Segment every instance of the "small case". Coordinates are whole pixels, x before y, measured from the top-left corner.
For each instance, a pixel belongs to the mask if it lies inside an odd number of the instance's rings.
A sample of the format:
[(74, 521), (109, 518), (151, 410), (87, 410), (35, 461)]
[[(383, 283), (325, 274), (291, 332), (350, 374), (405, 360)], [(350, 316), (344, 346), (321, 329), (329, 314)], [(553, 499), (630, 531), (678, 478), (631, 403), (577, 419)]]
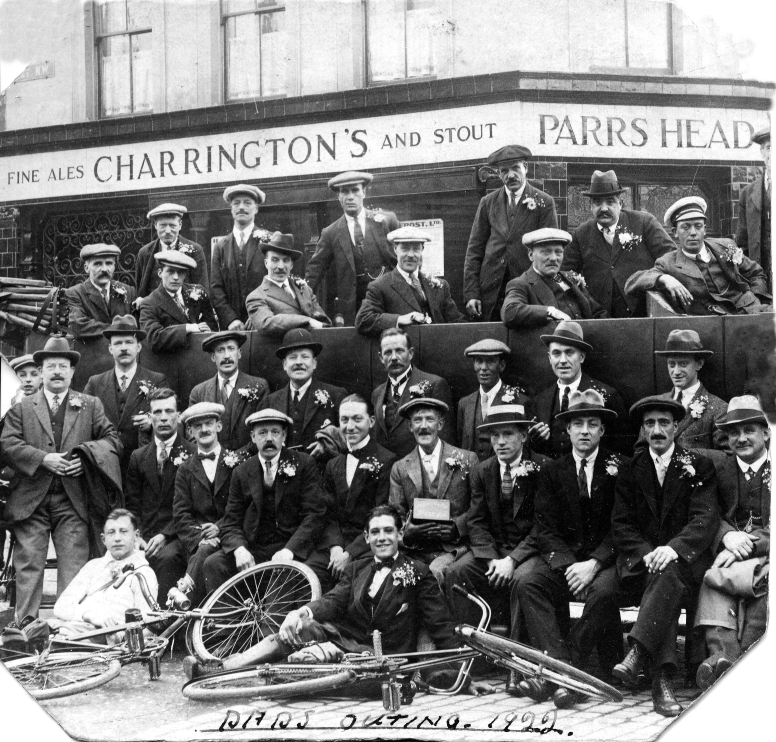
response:
[(450, 501), (444, 499), (416, 498), (413, 503), (413, 507), (412, 522), (419, 522), (436, 521), (443, 522), (448, 522), (452, 520), (450, 512)]

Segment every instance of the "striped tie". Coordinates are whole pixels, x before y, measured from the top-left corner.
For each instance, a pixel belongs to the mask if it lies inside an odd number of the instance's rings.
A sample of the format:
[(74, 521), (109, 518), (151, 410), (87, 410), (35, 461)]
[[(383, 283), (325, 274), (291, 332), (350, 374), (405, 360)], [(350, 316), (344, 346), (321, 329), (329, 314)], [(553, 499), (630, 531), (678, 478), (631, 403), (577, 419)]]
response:
[(503, 496), (507, 497), (511, 495), (514, 488), (514, 482), (511, 475), (511, 469), (510, 464), (507, 463), (505, 466), (504, 474), (503, 474), (501, 486), (501, 491)]

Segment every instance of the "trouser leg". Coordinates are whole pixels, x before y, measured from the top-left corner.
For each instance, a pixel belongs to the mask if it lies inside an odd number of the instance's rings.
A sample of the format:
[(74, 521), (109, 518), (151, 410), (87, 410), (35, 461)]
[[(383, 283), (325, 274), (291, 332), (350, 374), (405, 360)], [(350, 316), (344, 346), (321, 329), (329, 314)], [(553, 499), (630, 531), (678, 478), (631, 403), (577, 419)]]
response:
[(745, 652), (764, 635), (767, 622), (768, 594), (760, 597), (747, 600), (745, 606), (746, 615), (745, 615), (743, 631), (740, 641), (740, 649), (741, 653)]
[(194, 583), (194, 587), (189, 594), (189, 596), (194, 606), (200, 605), (207, 593), (205, 571), (205, 563), (208, 557), (220, 551), (219, 547), (200, 543), (197, 549), (189, 558), (186, 568), (186, 572)]
[(306, 566), (310, 567), (319, 579), (322, 593), (326, 593), (333, 588), (336, 582), (331, 572), (328, 570), (329, 556), (328, 550), (313, 550), (306, 560), (302, 560)]
[(166, 603), (169, 589), (175, 586), (178, 580), (186, 571), (186, 561), (184, 551), (180, 540), (176, 538), (165, 544), (158, 552), (148, 559), (149, 564), (156, 574), (158, 582), (158, 595), (157, 600), (163, 607)]
[(472, 552), (468, 552), (450, 566), (445, 576), (445, 593), (456, 622), (477, 626), (483, 614), (477, 605), (467, 598), (456, 593), (452, 589), (454, 585), (461, 585), (469, 591), (478, 593), (492, 608), (497, 599), (497, 591), (492, 588), (487, 579), (488, 560), (476, 558)]
[[(524, 616), (519, 599), (518, 587), (521, 581), (536, 569), (541, 567), (544, 563), (540, 556), (534, 556), (519, 565), (515, 570), (509, 587), (510, 593), (510, 638), (515, 641), (526, 641), (526, 635)], [(565, 611), (568, 612), (567, 606)]]
[(43, 579), (50, 535), (50, 523), (48, 509), (48, 495), (28, 518), (14, 524), (16, 540), (13, 556), (14, 568), (16, 572), (16, 603), (15, 616), (17, 623), (27, 616), (37, 617), (42, 596), (43, 586)]
[(57, 557), (57, 597), (59, 597), (89, 559), (89, 534), (87, 522), (82, 519), (75, 510), (69, 498), (65, 492), (52, 494), (50, 508), (52, 537)]
[(209, 593), (216, 589), (225, 582), (237, 572), (233, 551), (228, 553), (220, 549), (204, 559), (204, 575), (206, 592)]
[(444, 589), (445, 580), (445, 576), (448, 570), (454, 564), (454, 554), (447, 552), (445, 552), (435, 557), (430, 563), (429, 568), (436, 579), (441, 589)]

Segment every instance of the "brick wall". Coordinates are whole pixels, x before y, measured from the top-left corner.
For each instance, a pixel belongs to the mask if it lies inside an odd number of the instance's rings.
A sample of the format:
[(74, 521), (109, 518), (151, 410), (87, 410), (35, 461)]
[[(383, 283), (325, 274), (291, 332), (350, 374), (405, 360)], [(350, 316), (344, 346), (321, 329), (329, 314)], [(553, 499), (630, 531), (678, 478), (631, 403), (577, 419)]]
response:
[(555, 202), (559, 228), (566, 230), (568, 223), (567, 196), (567, 163), (530, 161), (527, 164), (527, 178), (538, 188), (552, 196)]
[(19, 251), (18, 217), (20, 212), (13, 207), (0, 207), (0, 277), (13, 277), (17, 275), (16, 270)]

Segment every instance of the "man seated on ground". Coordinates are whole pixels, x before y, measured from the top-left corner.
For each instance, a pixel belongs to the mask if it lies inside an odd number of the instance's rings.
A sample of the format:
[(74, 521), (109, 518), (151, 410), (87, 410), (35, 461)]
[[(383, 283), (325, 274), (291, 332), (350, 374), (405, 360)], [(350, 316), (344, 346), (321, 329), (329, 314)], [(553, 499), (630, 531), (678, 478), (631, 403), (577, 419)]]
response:
[[(102, 539), (107, 551), (105, 555), (87, 562), (57, 600), (54, 607), (54, 617), (47, 622), (65, 636), (72, 636), (102, 628), (107, 628), (124, 623), (126, 609), (138, 608), (145, 617), (151, 608), (143, 594), (139, 578), (127, 577), (117, 589), (112, 584), (129, 564), (145, 579), (151, 596), (156, 596), (158, 587), (156, 576), (147, 561), (144, 553), (137, 548), (140, 537), (136, 517), (126, 509), (115, 509), (108, 514), (103, 530)], [(118, 643), (123, 637), (122, 631), (105, 636), (107, 643), (112, 644)]]

